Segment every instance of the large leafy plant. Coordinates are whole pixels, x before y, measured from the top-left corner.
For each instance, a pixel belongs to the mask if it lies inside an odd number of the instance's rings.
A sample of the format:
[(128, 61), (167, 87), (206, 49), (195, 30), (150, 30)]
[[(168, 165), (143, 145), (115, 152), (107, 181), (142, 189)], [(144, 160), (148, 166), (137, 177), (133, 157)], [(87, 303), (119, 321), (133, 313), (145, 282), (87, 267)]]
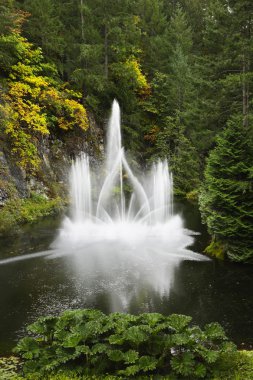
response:
[(25, 360), (24, 373), (36, 373), (42, 377), (49, 373), (63, 369), (73, 369), (77, 373), (89, 375), (109, 374), (121, 376), (125, 378), (156, 374), (165, 375), (169, 374), (189, 379), (194, 378), (204, 378), (212, 369), (220, 354), (233, 346), (227, 339), (221, 326), (217, 323), (207, 324), (203, 330), (196, 326), (190, 326), (191, 317), (183, 315), (176, 315), (164, 316), (157, 313), (143, 314), (136, 316), (128, 314), (113, 313), (108, 316), (97, 310), (84, 309), (75, 311), (67, 311), (58, 317), (50, 316), (41, 318), (27, 329), (37, 337), (28, 336), (20, 340), (15, 350)]

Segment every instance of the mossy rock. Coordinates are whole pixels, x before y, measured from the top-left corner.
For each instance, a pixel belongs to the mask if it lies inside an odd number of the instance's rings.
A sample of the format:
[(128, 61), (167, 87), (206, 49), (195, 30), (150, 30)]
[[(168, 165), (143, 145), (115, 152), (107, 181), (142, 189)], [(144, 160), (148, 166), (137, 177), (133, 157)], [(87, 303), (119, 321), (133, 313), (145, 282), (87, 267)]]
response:
[(225, 246), (221, 242), (214, 240), (212, 240), (212, 241), (208, 247), (206, 248), (204, 252), (208, 255), (215, 257), (221, 260), (224, 260), (225, 258)]

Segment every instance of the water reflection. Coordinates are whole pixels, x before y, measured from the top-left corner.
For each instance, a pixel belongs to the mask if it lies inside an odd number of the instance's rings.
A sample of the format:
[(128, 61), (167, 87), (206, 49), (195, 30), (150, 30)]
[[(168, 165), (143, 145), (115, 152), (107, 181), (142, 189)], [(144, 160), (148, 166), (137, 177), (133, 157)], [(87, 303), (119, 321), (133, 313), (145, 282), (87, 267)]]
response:
[[(149, 239), (146, 243), (146, 250), (141, 250), (139, 246), (132, 246), (130, 251), (126, 255), (127, 242), (120, 247), (109, 241), (101, 241), (83, 246), (82, 256), (69, 242), (69, 247), (65, 246), (65, 252), (63, 256), (54, 248), (45, 252), (48, 256), (13, 262), (0, 267), (0, 352), (8, 352), (14, 345), (16, 340), (24, 334), (25, 326), (42, 315), (57, 314), (66, 309), (87, 307), (99, 309), (107, 313), (111, 311), (127, 311), (131, 313), (150, 312), (160, 312), (165, 314), (176, 313), (191, 315), (195, 323), (202, 324), (217, 320), (224, 326), (228, 335), (240, 345), (243, 341), (248, 346), (253, 343), (253, 321), (252, 317), (253, 307), (252, 293), (253, 289), (253, 267), (214, 261), (190, 261), (181, 258), (190, 252), (180, 251), (181, 259), (175, 260), (171, 258), (161, 245), (156, 254), (152, 251), (153, 247)], [(0, 244), (1, 256), (11, 252), (15, 255), (19, 252), (27, 252), (31, 234), (34, 238), (33, 244), (30, 248), (31, 253), (37, 253), (36, 247), (45, 249), (53, 238), (57, 225), (52, 218), (51, 224), (47, 221), (32, 227), (27, 231), (27, 243), (23, 234), (23, 240), (9, 239), (8, 244), (3, 245), (3, 239)], [(186, 220), (187, 228), (202, 227), (197, 221), (198, 214), (192, 206), (188, 205), (190, 218)], [(202, 243), (203, 235), (195, 237), (199, 247)], [(193, 215), (196, 218), (193, 225)]]

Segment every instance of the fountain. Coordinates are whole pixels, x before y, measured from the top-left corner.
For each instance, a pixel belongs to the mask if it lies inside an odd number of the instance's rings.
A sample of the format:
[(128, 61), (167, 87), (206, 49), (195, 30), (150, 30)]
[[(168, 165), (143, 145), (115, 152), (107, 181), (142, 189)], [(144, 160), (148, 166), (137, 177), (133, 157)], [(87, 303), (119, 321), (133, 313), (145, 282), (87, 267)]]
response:
[(92, 171), (89, 162), (89, 157), (83, 153), (73, 162), (70, 175), (71, 215), (65, 218), (60, 234), (52, 246), (55, 249), (62, 248), (70, 250), (76, 253), (79, 250), (83, 251), (86, 243), (93, 244), (100, 241), (123, 244), (129, 248), (138, 246), (141, 253), (149, 251), (151, 247), (155, 251), (163, 251), (166, 256), (195, 260), (203, 259), (204, 256), (185, 250), (193, 241), (192, 232), (183, 228), (183, 221), (181, 217), (173, 214), (173, 177), (169, 170), (167, 160), (154, 163), (151, 169), (137, 178), (131, 169), (122, 146), (120, 123), (120, 110), (118, 102), (114, 100), (108, 128), (106, 151), (106, 157), (104, 165), (99, 171)]
[[(157, 224), (164, 224), (172, 217), (173, 193), (173, 184), (172, 175), (169, 171), (167, 161), (161, 162), (154, 164), (150, 173), (142, 178), (145, 185), (134, 175), (129, 165), (125, 156), (124, 149), (121, 144), (120, 117), (120, 111), (118, 103), (114, 100), (112, 108), (112, 115), (109, 123), (108, 138), (106, 153), (106, 159), (104, 173), (99, 173), (100, 183), (95, 185), (92, 181), (92, 177), (96, 180), (95, 176), (91, 173), (89, 162), (89, 157), (85, 154), (81, 154), (72, 165), (70, 178), (72, 207), (71, 217), (74, 224), (81, 223), (89, 223), (97, 225), (112, 225), (115, 229), (117, 224), (124, 228), (128, 227), (136, 231), (136, 226), (153, 226)], [(131, 190), (127, 202), (124, 192), (124, 183), (127, 183)]]
[(55, 265), (63, 265), (62, 273), (67, 273), (66, 280), (73, 282), (76, 296), (76, 304), (81, 306), (92, 305), (99, 294), (106, 294), (111, 311), (128, 310), (130, 304), (144, 291), (148, 300), (154, 292), (160, 296), (169, 295), (171, 287), (175, 285), (175, 271), (184, 260), (204, 261), (208, 259), (204, 256), (186, 249), (194, 242), (194, 232), (184, 228), (182, 217), (173, 212), (173, 179), (166, 160), (157, 162), (147, 171), (137, 176), (130, 167), (121, 141), (120, 118), (120, 109), (118, 103), (114, 100), (108, 130), (104, 165), (95, 169), (91, 167), (89, 158), (84, 152), (73, 162), (70, 172), (70, 191), (71, 207), (69, 216), (65, 216), (57, 237), (49, 250), (1, 260), (0, 265), (43, 257), (47, 260), (55, 260)]

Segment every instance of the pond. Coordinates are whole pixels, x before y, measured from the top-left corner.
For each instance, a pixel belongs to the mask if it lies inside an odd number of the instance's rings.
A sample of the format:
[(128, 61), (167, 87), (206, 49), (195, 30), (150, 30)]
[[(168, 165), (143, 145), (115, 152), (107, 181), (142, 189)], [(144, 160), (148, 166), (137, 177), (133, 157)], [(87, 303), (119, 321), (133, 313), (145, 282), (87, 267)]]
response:
[[(26, 260), (10, 262), (0, 266), (0, 354), (8, 353), (19, 338), (25, 334), (25, 327), (38, 317), (49, 314), (57, 314), (66, 309), (87, 308), (98, 308), (105, 312), (120, 311), (133, 313), (150, 312), (160, 312), (165, 314), (176, 313), (192, 315), (194, 323), (202, 325), (214, 321), (220, 322), (225, 329), (227, 335), (241, 347), (252, 347), (253, 341), (252, 333), (253, 329), (253, 266), (220, 262), (216, 260), (202, 261), (193, 261), (185, 259), (168, 261), (161, 256), (141, 256), (141, 260), (130, 259), (121, 248), (104, 242), (100, 242), (88, 248), (84, 256), (69, 255), (39, 256)], [(18, 236), (0, 239), (0, 259), (46, 251), (56, 236), (61, 222), (60, 218), (48, 218), (35, 225), (24, 227), (22, 233)], [(186, 228), (199, 233), (190, 249), (198, 253), (202, 252), (208, 240), (207, 232), (201, 222), (197, 207), (187, 202), (176, 202), (175, 213), (181, 214)]]

